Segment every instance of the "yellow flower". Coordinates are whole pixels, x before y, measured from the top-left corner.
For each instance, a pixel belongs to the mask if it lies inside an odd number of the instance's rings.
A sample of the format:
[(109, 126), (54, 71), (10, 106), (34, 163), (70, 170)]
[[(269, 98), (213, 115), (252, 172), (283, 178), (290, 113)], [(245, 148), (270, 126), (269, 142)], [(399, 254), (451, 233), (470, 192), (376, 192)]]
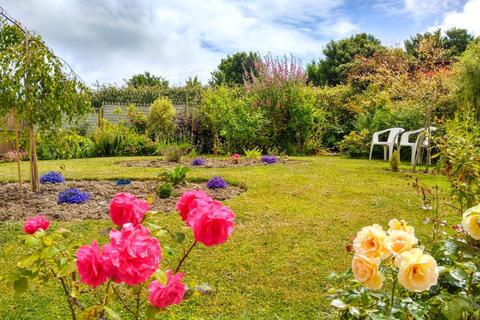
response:
[(368, 288), (374, 290), (380, 289), (383, 285), (384, 278), (383, 274), (379, 272), (379, 268), (380, 260), (366, 257), (359, 255), (355, 255), (352, 261), (352, 269), (354, 276), (357, 281), (361, 282)]
[(480, 224), (479, 226), (480, 218), (480, 205), (477, 206), (472, 208), (471, 208), (464, 212), (463, 216), (462, 225), (464, 229), (470, 236), (476, 240), (480, 240)]
[(390, 256), (390, 252), (386, 246), (386, 241), (387, 235), (382, 228), (382, 227), (377, 224), (373, 224), (375, 225), (365, 227), (357, 233), (357, 235), (353, 242), (353, 247), (355, 254), (362, 255), (371, 258), (376, 258), (385, 259)]
[(430, 289), (430, 287), (437, 283), (439, 273), (437, 264), (435, 260), (432, 256), (425, 254), (419, 249), (412, 249), (412, 250), (404, 252), (397, 257), (396, 262), (399, 268), (398, 279), (399, 283), (408, 290), (414, 292), (419, 292)]
[(392, 230), (386, 240), (386, 245), (389, 250), (393, 255), (398, 256), (403, 252), (411, 250), (418, 242), (418, 239), (411, 233), (401, 230)]
[(389, 235), (392, 231), (399, 230), (404, 231), (409, 233), (414, 234), (414, 229), (412, 226), (408, 226), (407, 224), (408, 223), (403, 220), (391, 219), (388, 224), (389, 225), (389, 229), (388, 231)]

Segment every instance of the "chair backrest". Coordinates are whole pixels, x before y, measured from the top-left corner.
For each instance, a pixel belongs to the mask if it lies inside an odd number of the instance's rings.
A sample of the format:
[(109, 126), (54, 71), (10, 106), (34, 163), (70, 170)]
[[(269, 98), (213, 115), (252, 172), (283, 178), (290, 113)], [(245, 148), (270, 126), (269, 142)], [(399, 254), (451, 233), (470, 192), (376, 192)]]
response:
[(397, 127), (393, 128), (388, 129), (390, 130), (389, 135), (387, 141), (390, 142), (394, 142), (398, 143), (399, 137), (399, 135), (405, 131), (405, 129)]

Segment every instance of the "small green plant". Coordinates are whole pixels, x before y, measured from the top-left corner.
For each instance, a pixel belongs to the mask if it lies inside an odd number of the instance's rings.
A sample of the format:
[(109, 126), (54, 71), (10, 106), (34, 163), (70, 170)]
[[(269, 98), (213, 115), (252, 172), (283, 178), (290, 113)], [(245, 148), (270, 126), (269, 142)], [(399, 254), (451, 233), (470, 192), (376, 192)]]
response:
[(262, 154), (260, 149), (257, 147), (255, 147), (255, 148), (247, 150), (244, 150), (245, 154), (245, 157), (251, 159), (259, 159)]
[(394, 172), (398, 172), (399, 170), (400, 162), (400, 158), (399, 154), (397, 150), (395, 150), (392, 154), (390, 161), (390, 166), (392, 171)]
[(170, 197), (172, 195), (173, 189), (174, 188), (172, 184), (168, 182), (164, 183), (158, 184), (155, 190), (156, 194), (162, 199), (166, 199)]
[(359, 158), (367, 156), (369, 151), (370, 135), (368, 129), (364, 129), (359, 132), (355, 131), (350, 132), (340, 143), (339, 146), (340, 151), (345, 153), (348, 157), (355, 158)]
[(183, 166), (178, 166), (180, 167), (176, 167), (173, 171), (166, 171), (160, 174), (159, 176), (161, 181), (165, 182), (170, 183), (174, 186), (180, 185), (181, 184), (185, 184), (187, 173), (191, 170), (187, 167)]
[(183, 155), (183, 151), (181, 147), (175, 145), (171, 145), (166, 147), (162, 148), (161, 153), (164, 157), (166, 162), (179, 162), (181, 159)]

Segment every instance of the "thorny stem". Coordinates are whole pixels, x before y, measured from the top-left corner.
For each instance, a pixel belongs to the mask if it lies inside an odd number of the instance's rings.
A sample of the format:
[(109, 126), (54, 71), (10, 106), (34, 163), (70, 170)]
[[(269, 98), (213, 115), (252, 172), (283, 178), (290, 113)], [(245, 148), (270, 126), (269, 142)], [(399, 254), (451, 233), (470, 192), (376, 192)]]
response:
[(73, 297), (70, 296), (68, 288), (63, 278), (61, 277), (57, 277), (57, 276), (53, 269), (50, 268), (51, 273), (52, 271), (53, 276), (59, 280), (61, 284), (67, 299), (68, 305), (71, 312), (72, 320), (76, 320), (76, 316), (75, 311), (73, 307)]
[(397, 282), (397, 279), (394, 275), (394, 279), (392, 287), (391, 296), (390, 307), (389, 314), (391, 315), (392, 313), (394, 302), (395, 291)]
[(140, 318), (140, 300), (143, 287), (142, 285), (141, 285), (138, 290), (136, 299), (136, 303), (135, 320), (141, 319)]
[(112, 286), (113, 291), (116, 296), (119, 300), (127, 312), (134, 314), (134, 313), (125, 302), (115, 287), (116, 286)]
[(195, 246), (198, 242), (195, 240), (188, 250), (183, 256), (179, 262), (179, 263), (176, 268), (174, 272), (175, 273), (177, 273), (180, 269), (183, 263), (190, 253)]

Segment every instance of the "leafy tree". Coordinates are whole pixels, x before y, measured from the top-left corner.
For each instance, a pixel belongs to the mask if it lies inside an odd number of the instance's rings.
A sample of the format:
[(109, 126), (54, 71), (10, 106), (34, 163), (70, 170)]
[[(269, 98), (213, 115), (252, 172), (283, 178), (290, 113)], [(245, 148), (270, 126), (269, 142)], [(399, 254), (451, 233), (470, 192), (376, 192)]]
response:
[(449, 58), (456, 57), (466, 50), (468, 45), (474, 38), (466, 29), (457, 28), (453, 28), (446, 30), (444, 35), (442, 35), (440, 28), (432, 32), (418, 33), (404, 41), (405, 48), (408, 54), (417, 58), (419, 57), (419, 46), (421, 42), (427, 39), (434, 44), (434, 47), (441, 48), (447, 50)]
[(216, 85), (240, 85), (244, 83), (244, 78), (245, 72), (250, 73), (252, 72), (256, 75), (258, 75), (256, 67), (260, 59), (257, 53), (249, 52), (250, 53), (242, 52), (238, 52), (230, 56), (230, 55), (223, 59), (222, 58), (217, 70), (216, 69), (212, 74), (211, 84)]
[(154, 134), (155, 138), (157, 139), (162, 136), (165, 137), (173, 130), (174, 126), (174, 120), (176, 112), (174, 108), (171, 100), (167, 98), (158, 98), (151, 104), (147, 121), (148, 125), (148, 129), (150, 133)]
[(127, 85), (127, 86), (137, 88), (145, 86), (153, 86), (168, 87), (169, 85), (169, 81), (159, 76), (156, 76), (146, 71), (142, 74), (136, 74), (134, 75), (129, 79), (125, 81)]
[(36, 149), (36, 136), (38, 131), (54, 129), (60, 127), (65, 120), (73, 122), (91, 110), (89, 89), (81, 82), (77, 78), (64, 62), (53, 54), (44, 43), (39, 36), (31, 34), (15, 23), (8, 23), (6, 18), (0, 27), (0, 117), (13, 113), (17, 119), (22, 122), (28, 130), (29, 140), (30, 176), (32, 191), (40, 191)]
[(361, 33), (350, 37), (336, 41), (329, 42), (323, 51), (325, 57), (317, 62), (313, 61), (307, 65), (307, 72), (309, 81), (315, 85), (334, 85), (346, 83), (348, 72), (356, 55), (361, 55), (366, 57), (370, 57), (376, 52), (383, 50), (384, 48), (381, 44), (380, 40), (373, 36), (365, 33)]
[(185, 83), (185, 87), (188, 88), (201, 88), (202, 86), (201, 82), (199, 81), (197, 76), (192, 77), (194, 78), (190, 77), (188, 78)]

